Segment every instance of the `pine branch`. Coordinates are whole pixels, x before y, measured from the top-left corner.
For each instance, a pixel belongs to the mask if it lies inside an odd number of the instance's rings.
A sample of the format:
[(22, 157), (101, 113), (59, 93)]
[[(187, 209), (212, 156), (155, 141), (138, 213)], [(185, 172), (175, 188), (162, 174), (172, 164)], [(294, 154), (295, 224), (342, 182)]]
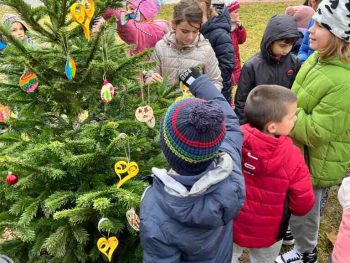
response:
[(74, 201), (75, 200), (76, 194), (70, 191), (58, 191), (51, 195), (45, 200), (43, 209), (46, 216), (48, 217), (64, 206)]

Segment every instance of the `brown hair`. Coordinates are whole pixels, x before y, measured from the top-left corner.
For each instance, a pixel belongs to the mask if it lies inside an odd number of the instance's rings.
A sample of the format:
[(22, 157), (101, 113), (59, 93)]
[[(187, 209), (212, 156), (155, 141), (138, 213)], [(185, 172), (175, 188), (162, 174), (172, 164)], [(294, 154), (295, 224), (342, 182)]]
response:
[(213, 1), (209, 0), (204, 0), (204, 1), (206, 5), (207, 12), (206, 17), (207, 15), (208, 20), (213, 17), (218, 15), (214, 9), (212, 8), (212, 4), (211, 2)]
[(181, 0), (179, 3), (174, 6), (173, 13), (173, 20), (176, 25), (180, 24), (182, 22), (187, 22), (192, 26), (194, 27), (193, 24), (197, 24), (201, 25), (202, 23), (202, 19), (203, 13), (197, 1), (198, 0)]
[(282, 39), (275, 40), (277, 41), (282, 41), (286, 44), (292, 44), (292, 45), (299, 39), (297, 38), (286, 38)]
[(259, 85), (252, 90), (249, 94), (246, 102), (244, 110), (247, 121), (251, 126), (256, 128), (261, 131), (263, 131), (269, 122), (280, 122), (286, 116), (288, 112), (287, 105), (288, 105), (297, 101), (296, 95), (289, 89), (282, 86), (276, 85)]
[(350, 43), (347, 42), (339, 38), (333, 34), (331, 32), (331, 38), (326, 48), (322, 50), (319, 50), (319, 55), (320, 59), (325, 60), (326, 60), (333, 57), (339, 57), (340, 60), (344, 63), (350, 63), (349, 57), (350, 53)]
[(312, 5), (311, 0), (305, 0), (303, 4), (303, 5), (313, 7), (315, 9), (317, 9), (318, 6), (322, 0), (315, 0), (316, 3), (314, 7)]

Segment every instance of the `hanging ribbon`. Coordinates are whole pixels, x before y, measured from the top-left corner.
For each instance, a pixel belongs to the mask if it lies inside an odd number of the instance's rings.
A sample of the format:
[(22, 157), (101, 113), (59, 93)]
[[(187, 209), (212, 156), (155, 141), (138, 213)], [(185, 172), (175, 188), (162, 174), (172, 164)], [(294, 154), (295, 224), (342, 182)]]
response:
[(81, 3), (77, 3), (73, 4), (70, 8), (70, 13), (73, 20), (82, 26), (85, 38), (90, 41), (90, 23), (94, 14), (95, 10), (95, 5), (93, 0), (82, 0)]
[[(119, 243), (118, 239), (114, 236), (109, 237), (109, 232), (107, 238), (104, 236), (98, 239), (97, 244), (98, 250), (106, 256), (107, 256), (109, 262), (111, 262), (114, 251), (116, 250), (119, 244)], [(106, 221), (110, 221), (109, 220), (108, 218), (103, 218), (99, 220), (98, 227), (99, 232), (103, 235), (101, 229), (101, 224)]]

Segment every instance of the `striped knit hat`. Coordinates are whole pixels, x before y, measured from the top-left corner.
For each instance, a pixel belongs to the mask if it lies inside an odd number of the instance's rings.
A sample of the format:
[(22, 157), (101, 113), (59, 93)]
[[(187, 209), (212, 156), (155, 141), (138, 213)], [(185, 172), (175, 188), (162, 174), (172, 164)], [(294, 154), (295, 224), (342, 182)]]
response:
[(218, 104), (212, 101), (207, 101), (194, 98), (187, 98), (174, 103), (168, 109), (162, 120), (160, 131), (160, 142), (162, 150), (171, 168), (181, 175), (196, 175), (206, 170), (216, 157), (220, 146), (225, 134), (225, 126), (223, 113)]
[(229, 12), (230, 13), (240, 9), (240, 5), (238, 1), (236, 0), (232, 1), (232, 0), (228, 1), (226, 1), (227, 8)]

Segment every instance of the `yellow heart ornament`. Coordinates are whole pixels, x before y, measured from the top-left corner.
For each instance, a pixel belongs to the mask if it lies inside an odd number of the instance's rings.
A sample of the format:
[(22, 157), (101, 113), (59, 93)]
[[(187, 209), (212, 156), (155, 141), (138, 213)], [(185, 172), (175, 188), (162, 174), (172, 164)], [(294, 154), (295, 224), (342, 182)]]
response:
[(73, 4), (70, 8), (70, 13), (73, 20), (82, 26), (85, 38), (90, 41), (90, 23), (94, 14), (95, 10), (95, 5), (93, 0), (83, 0), (82, 3), (77, 3)]
[(139, 172), (139, 168), (137, 163), (135, 162), (129, 162), (129, 163), (125, 161), (118, 161), (114, 166), (114, 170), (118, 177), (119, 177), (119, 181), (117, 185), (117, 189), (118, 189), (126, 182), (136, 176)]
[(118, 239), (114, 236), (110, 237), (108, 239), (104, 237), (99, 238), (99, 239), (97, 242), (97, 246), (99, 251), (105, 255), (106, 255), (109, 261), (110, 262), (111, 262), (114, 251), (116, 250), (119, 244), (119, 243)]

